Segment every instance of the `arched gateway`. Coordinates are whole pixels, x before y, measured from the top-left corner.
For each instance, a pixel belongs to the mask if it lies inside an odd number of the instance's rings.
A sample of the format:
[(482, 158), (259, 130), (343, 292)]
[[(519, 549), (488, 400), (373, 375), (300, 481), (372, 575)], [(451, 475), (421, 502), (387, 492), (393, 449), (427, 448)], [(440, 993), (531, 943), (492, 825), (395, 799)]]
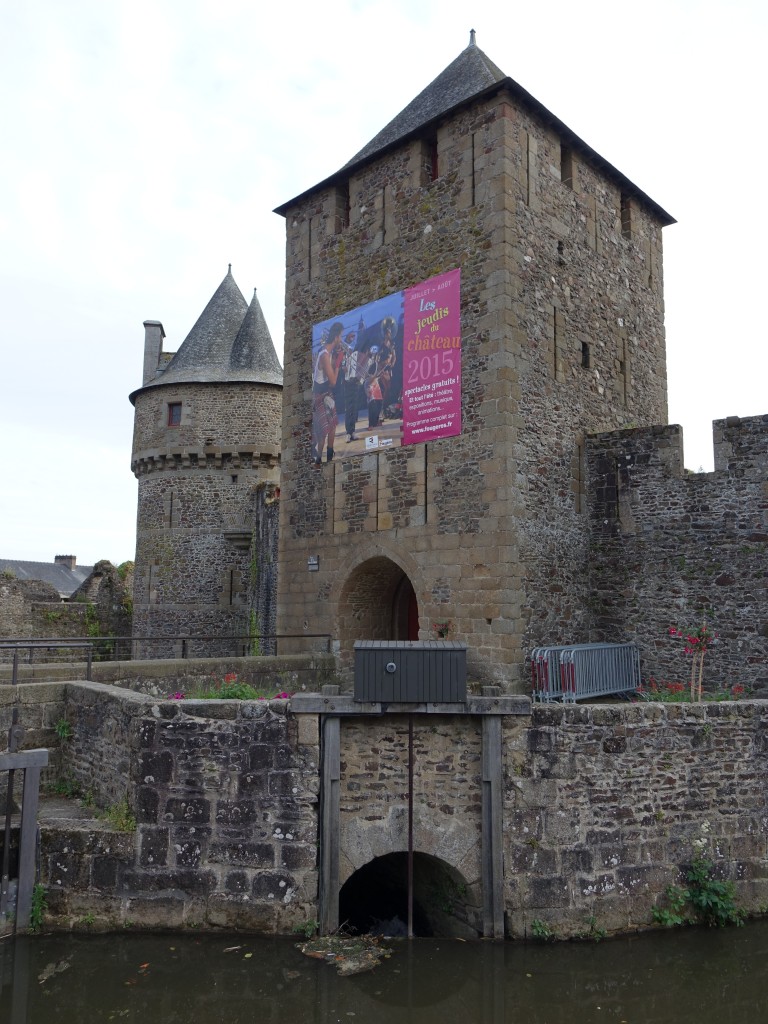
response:
[(417, 640), (419, 636), (418, 602), (412, 581), (402, 566), (386, 555), (377, 554), (359, 563), (348, 572), (337, 596), (338, 634), (342, 655), (345, 661), (350, 658), (355, 640)]

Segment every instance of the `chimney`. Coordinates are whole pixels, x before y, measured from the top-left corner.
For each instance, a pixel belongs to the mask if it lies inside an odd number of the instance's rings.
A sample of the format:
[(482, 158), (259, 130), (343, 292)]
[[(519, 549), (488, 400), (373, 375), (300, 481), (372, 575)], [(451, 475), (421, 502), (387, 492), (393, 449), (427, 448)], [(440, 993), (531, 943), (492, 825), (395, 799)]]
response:
[(165, 334), (162, 323), (158, 321), (148, 320), (144, 322), (145, 333), (143, 373), (143, 385), (148, 385), (157, 375)]
[(54, 560), (55, 564), (64, 566), (71, 570), (76, 569), (77, 559), (75, 555), (56, 555)]

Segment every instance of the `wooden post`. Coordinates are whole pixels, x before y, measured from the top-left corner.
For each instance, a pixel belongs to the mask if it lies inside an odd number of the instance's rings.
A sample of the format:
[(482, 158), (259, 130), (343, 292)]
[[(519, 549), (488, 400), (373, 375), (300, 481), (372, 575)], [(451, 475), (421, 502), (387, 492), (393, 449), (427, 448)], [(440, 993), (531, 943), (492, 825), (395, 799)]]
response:
[[(332, 713), (333, 705), (329, 702), (329, 713), (321, 714), (320, 720), (321, 736), (321, 798), (319, 827), (320, 831), (319, 925), (321, 934), (326, 935), (335, 933), (339, 926), (338, 897), (339, 893), (340, 825), (340, 717)], [(338, 686), (324, 686), (322, 690), (324, 696), (331, 697), (338, 694)]]
[[(503, 812), (502, 789), (502, 718), (497, 715), (487, 715), (482, 717), (482, 853), (483, 933), (485, 938), (504, 939), (503, 860), (502, 828)], [(484, 695), (493, 696), (501, 691), (496, 688), (484, 688)]]

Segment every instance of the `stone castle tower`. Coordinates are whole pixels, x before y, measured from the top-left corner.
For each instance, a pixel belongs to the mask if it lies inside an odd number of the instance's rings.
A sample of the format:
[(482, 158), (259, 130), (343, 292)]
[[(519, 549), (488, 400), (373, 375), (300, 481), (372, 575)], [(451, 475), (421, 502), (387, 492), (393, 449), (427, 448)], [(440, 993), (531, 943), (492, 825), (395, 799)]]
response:
[[(355, 639), (431, 639), (444, 634), (467, 643), (470, 670), (485, 681), (521, 688), (526, 654), (534, 644), (588, 641), (594, 623), (590, 600), (585, 435), (667, 421), (661, 231), (673, 218), (500, 69), (476, 46), (473, 33), (469, 46), (425, 90), (337, 173), (280, 207), (287, 231), (285, 386), (283, 405), (278, 620), (280, 634), (328, 633), (337, 638), (343, 663), (349, 666)], [(339, 328), (365, 327), (360, 307), (460, 269), (460, 432), (423, 443), (396, 443), (377, 433), (363, 451), (346, 444), (341, 413), (333, 459), (318, 465), (310, 429), (320, 349), (312, 355), (313, 330), (324, 344)], [(419, 371), (408, 359), (414, 338), (401, 334), (399, 393)], [(367, 435), (379, 415), (369, 410)], [(396, 394), (390, 394), (393, 416), (399, 413)]]
[[(231, 275), (229, 271), (176, 354), (163, 352), (164, 329), (159, 321), (146, 321), (143, 384), (129, 396), (135, 407), (132, 467), (139, 483), (134, 591), (134, 632), (139, 656), (167, 657), (181, 645), (143, 643), (141, 637), (242, 637), (274, 632), (274, 610), (269, 607), (269, 575), (254, 546), (254, 527), (279, 482), (282, 371), (255, 292), (249, 307)], [(194, 639), (187, 650), (190, 655), (232, 654), (232, 643)]]

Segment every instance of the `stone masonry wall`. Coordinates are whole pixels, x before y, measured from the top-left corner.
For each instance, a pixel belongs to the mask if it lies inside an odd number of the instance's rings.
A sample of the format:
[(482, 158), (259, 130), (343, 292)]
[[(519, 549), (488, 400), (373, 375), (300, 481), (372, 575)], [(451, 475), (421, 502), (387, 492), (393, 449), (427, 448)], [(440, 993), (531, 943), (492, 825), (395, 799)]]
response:
[[(199, 642), (194, 653), (207, 657), (231, 652), (233, 646), (210, 637), (249, 636), (249, 592), (253, 559), (250, 554), (259, 488), (266, 483), (276, 485), (279, 479), (279, 428), (281, 393), (280, 387), (241, 382), (226, 384), (191, 384), (154, 388), (137, 395), (132, 467), (139, 480), (136, 564), (134, 586), (134, 636), (197, 636), (209, 638)], [(137, 642), (139, 656), (162, 657), (174, 652), (155, 644)], [(177, 427), (167, 426), (167, 403), (182, 403), (181, 424)]]
[[(453, 622), (452, 638), (468, 643), (469, 671), (485, 681), (523, 688), (525, 654), (533, 644), (585, 639), (591, 624), (587, 600), (587, 522), (583, 510), (583, 436), (588, 432), (666, 418), (660, 215), (650, 206), (626, 194), (587, 158), (574, 153), (570, 181), (563, 181), (561, 142), (554, 129), (504, 93), (463, 108), (437, 127), (439, 177), (426, 174), (424, 140), (416, 139), (354, 171), (349, 180), (349, 224), (339, 217), (339, 190), (327, 187), (304, 198), (287, 212), (287, 279), (278, 620), (280, 632), (321, 631), (338, 635), (343, 660), (356, 640), (367, 638), (339, 611), (346, 601), (345, 584), (362, 567), (387, 559), (414, 584), (421, 638), (433, 636), (435, 621)], [(381, 451), (314, 467), (310, 457), (311, 385), (310, 342), (312, 324), (457, 266), (462, 270), (462, 435), (421, 446)], [(391, 609), (381, 603), (377, 630), (390, 629)], [(307, 556), (319, 557), (319, 571), (307, 576)]]
[[(95, 565), (92, 573), (68, 601), (63, 601), (54, 587), (42, 581), (6, 578), (0, 579), (0, 636), (11, 638), (89, 638), (131, 635), (132, 611), (132, 567), (129, 562), (122, 571), (105, 559)], [(0, 651), (0, 662), (12, 660), (12, 651)]]
[[(177, 927), (188, 924), (281, 933), (317, 915), (318, 715), (292, 715), (288, 703), (169, 703), (92, 684), (0, 686), (0, 725), (9, 719), (12, 700), (19, 700), (29, 730), (26, 746), (56, 745), (53, 725), (65, 713), (74, 732), (54, 770), (77, 778), (102, 807), (126, 795), (139, 823), (134, 835), (105, 834), (102, 824), (59, 822), (45, 832), (43, 874), (55, 923), (67, 926), (89, 912), (102, 924)], [(739, 903), (755, 914), (768, 903), (768, 701), (693, 704), (533, 705), (530, 714), (504, 717), (502, 743), (504, 894), (508, 937), (528, 936), (536, 919), (563, 938), (586, 931), (590, 921), (611, 933), (651, 927), (652, 909), (670, 884), (678, 883), (707, 821), (711, 839), (706, 853), (720, 877), (734, 881)], [(480, 730), (477, 718), (414, 715), (415, 849), (448, 865), (464, 880), (470, 920), (479, 903), (480, 821)], [(407, 720), (403, 715), (345, 718), (341, 731), (341, 880), (380, 855), (406, 850)]]
[(640, 649), (644, 677), (663, 681), (686, 682), (691, 668), (679, 639), (669, 637), (669, 627), (696, 629), (705, 618), (720, 639), (706, 659), (704, 677), (707, 687), (744, 686), (768, 694), (768, 416), (741, 419), (735, 418), (715, 422), (715, 472), (689, 475), (683, 471), (681, 429), (675, 426), (612, 433), (588, 439), (591, 541), (590, 586), (597, 629), (592, 639), (636, 642)]
[(530, 936), (532, 920), (540, 919), (562, 937), (588, 930), (590, 917), (609, 932), (649, 928), (652, 908), (668, 886), (682, 881), (681, 869), (693, 858), (692, 840), (701, 836), (703, 822), (709, 822), (711, 841), (704, 854), (715, 863), (717, 875), (735, 882), (739, 902), (752, 913), (762, 912), (768, 893), (768, 803), (765, 782), (768, 765), (768, 703), (761, 701), (693, 705), (645, 704), (610, 706), (535, 706), (525, 728), (511, 718), (505, 720), (505, 896), (509, 934)]
[(74, 825), (46, 838), (43, 879), (49, 890), (54, 921), (65, 924), (87, 907), (98, 907), (99, 924), (129, 922), (149, 927), (203, 925), (285, 933), (314, 915), (316, 896), (316, 824), (318, 739), (316, 721), (299, 723), (289, 716), (287, 702), (164, 702), (94, 684), (68, 684), (66, 710), (74, 734), (64, 750), (63, 772), (76, 780), (101, 808), (126, 798), (139, 824), (130, 841), (122, 834), (110, 856), (103, 838)]

